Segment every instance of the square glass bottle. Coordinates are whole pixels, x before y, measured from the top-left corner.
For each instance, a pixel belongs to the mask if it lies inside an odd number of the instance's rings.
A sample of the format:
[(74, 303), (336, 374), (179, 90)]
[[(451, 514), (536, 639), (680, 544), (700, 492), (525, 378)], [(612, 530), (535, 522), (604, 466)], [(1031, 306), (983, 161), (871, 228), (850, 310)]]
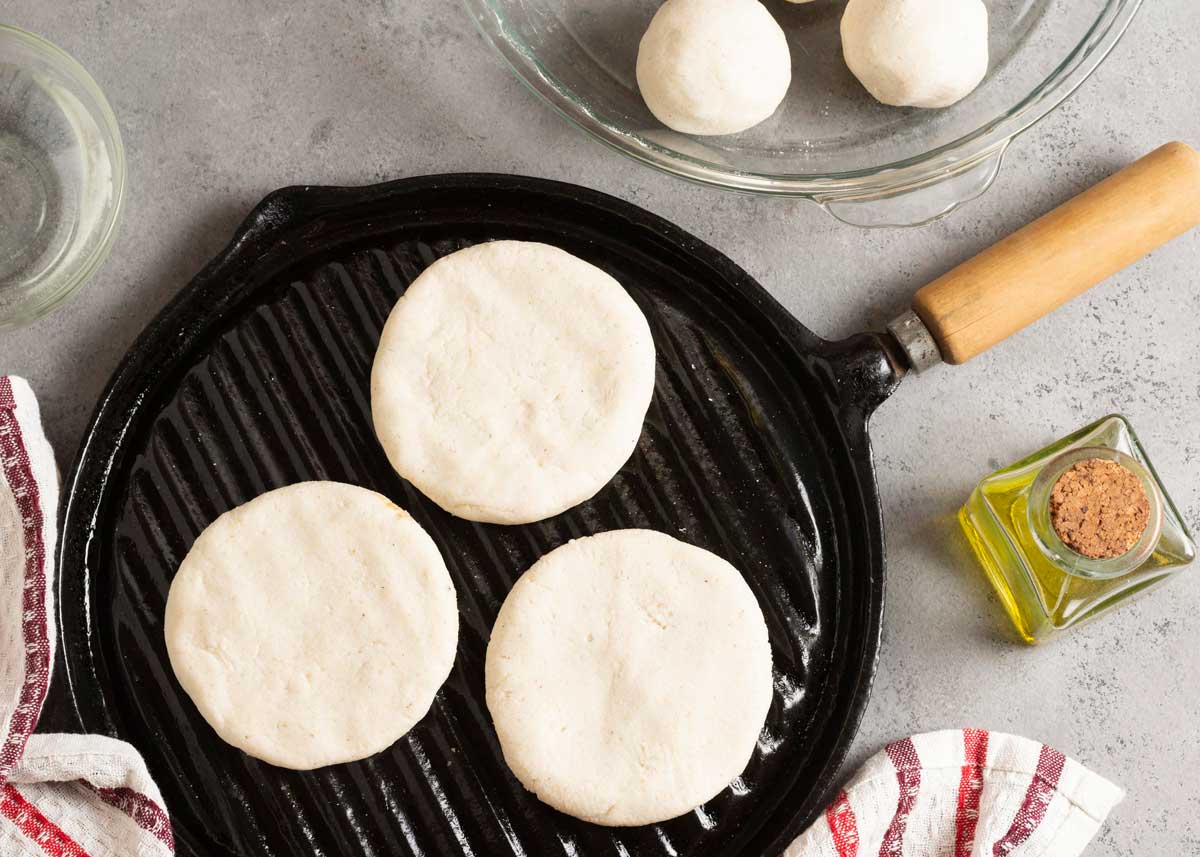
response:
[[(1168, 496), (1127, 419), (1113, 414), (983, 479), (958, 514), (962, 528), (1021, 637), (1028, 643), (1040, 642), (1092, 618), (1161, 583), (1193, 562), (1197, 548), (1180, 514)], [(1049, 497), (1058, 478), (1078, 461), (1097, 458), (1118, 462), (1138, 478), (1149, 502), (1149, 520), (1139, 540), (1123, 555), (1108, 559), (1090, 559), (1066, 546), (1050, 524)]]

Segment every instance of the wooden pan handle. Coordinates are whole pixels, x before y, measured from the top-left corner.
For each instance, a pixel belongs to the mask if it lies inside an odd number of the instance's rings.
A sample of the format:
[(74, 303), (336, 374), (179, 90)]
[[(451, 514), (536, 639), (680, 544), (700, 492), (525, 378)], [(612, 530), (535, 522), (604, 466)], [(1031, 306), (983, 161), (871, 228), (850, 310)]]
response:
[(1200, 153), (1181, 142), (1168, 143), (918, 290), (912, 306), (938, 344), (944, 361), (957, 365), (977, 355), (1200, 222)]

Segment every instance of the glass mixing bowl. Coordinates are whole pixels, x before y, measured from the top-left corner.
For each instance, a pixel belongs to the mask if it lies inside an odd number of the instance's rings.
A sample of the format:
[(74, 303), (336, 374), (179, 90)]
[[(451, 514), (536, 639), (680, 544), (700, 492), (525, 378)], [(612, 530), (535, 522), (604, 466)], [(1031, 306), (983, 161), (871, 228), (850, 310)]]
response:
[(991, 184), (1012, 139), (1054, 109), (1090, 75), (1118, 42), (1142, 0), (985, 0), (990, 16), (990, 69), (983, 83), (962, 102), (943, 110), (898, 109), (875, 102), (852, 75), (842, 59), (839, 26), (844, 0), (820, 0), (800, 6), (780, 0), (764, 0), (787, 34), (793, 60), (793, 80), (787, 98), (772, 118), (742, 134), (719, 137), (693, 137), (664, 128), (645, 107), (636, 85), (635, 64), (639, 41), (661, 0), (463, 0), (481, 29), (524, 82), (570, 121), (622, 153), (674, 175), (725, 189), (810, 199), (846, 222), (867, 226), (920, 224), (940, 216), (983, 193)]
[(10, 329), (45, 315), (84, 284), (108, 255), (122, 208), (125, 183), (124, 153), (116, 118), (100, 89), (83, 67), (63, 51), (40, 37), (0, 24), (0, 331)]

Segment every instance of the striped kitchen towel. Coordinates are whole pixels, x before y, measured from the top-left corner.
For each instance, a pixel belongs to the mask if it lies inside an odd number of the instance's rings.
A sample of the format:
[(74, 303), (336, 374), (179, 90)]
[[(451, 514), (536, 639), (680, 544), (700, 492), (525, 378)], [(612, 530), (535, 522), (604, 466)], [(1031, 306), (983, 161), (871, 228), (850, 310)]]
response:
[(970, 729), (927, 733), (892, 743), (868, 761), (827, 808), (823, 816), (785, 851), (783, 857), (1016, 857), (1078, 857), (1124, 794), (1120, 788), (1052, 748), (1018, 736)]
[(53, 586), (58, 477), (52, 450), (42, 430), (37, 402), (27, 383), (16, 377), (0, 376), (0, 857), (165, 857), (174, 853), (171, 826), (160, 795), (137, 751), (123, 742), (96, 735), (33, 734), (49, 687), (55, 652)]

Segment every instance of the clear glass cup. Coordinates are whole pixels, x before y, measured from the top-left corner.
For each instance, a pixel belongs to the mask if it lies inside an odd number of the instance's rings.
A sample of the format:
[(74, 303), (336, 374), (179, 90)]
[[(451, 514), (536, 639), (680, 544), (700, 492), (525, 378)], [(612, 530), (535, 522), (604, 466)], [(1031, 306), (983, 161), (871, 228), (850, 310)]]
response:
[(463, 0), (481, 30), (523, 81), (562, 115), (613, 149), (665, 172), (724, 189), (810, 199), (843, 221), (862, 226), (916, 225), (943, 215), (990, 188), (1010, 140), (1057, 107), (1094, 71), (1121, 38), (1142, 0), (986, 0), (990, 21), (990, 71), (981, 85), (963, 101), (944, 110), (900, 109), (876, 103), (853, 76), (842, 58), (839, 23), (845, 0), (819, 0), (799, 5), (779, 0), (763, 0), (787, 33), (793, 62), (793, 80), (785, 101), (771, 119), (741, 134), (716, 137), (693, 137), (666, 129), (647, 111), (635, 81), (638, 42), (662, 0), (610, 0), (601, 4), (573, 0)]
[(100, 89), (84, 68), (61, 49), (35, 35), (0, 24), (0, 331), (19, 327), (46, 314), (82, 287), (109, 254), (121, 213), (125, 189), (125, 157), (116, 117)]

